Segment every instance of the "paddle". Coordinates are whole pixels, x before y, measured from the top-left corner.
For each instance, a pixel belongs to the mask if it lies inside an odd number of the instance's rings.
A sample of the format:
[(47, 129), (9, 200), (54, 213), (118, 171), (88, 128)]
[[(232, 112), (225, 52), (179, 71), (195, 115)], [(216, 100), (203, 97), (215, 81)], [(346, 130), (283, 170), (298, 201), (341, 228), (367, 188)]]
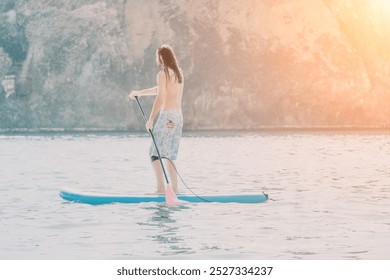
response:
[[(174, 206), (180, 204), (180, 202), (177, 198), (171, 186), (161, 157), (160, 154), (154, 135), (151, 129), (149, 129), (149, 132), (152, 138), (152, 140), (156, 149), (163, 173), (166, 181), (165, 192), (166, 200), (166, 204), (169, 206)], [(136, 100), (143, 117), (146, 125), (147, 119), (143, 109), (138, 99), (138, 96), (135, 96), (135, 100)]]

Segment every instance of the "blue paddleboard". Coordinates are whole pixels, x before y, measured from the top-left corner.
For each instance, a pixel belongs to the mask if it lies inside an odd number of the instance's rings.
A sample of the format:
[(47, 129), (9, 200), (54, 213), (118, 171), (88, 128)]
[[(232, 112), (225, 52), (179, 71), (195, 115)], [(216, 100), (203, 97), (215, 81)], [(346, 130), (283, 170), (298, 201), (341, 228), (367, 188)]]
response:
[[(83, 194), (66, 191), (60, 191), (60, 195), (63, 199), (68, 201), (87, 204), (94, 205), (98, 205), (116, 203), (134, 203), (157, 202), (165, 202), (165, 195), (150, 195), (136, 196), (130, 195), (126, 196), (122, 195), (105, 195), (101, 194), (97, 195), (93, 194)], [(205, 202), (226, 203), (259, 203), (264, 202), (268, 200), (268, 194), (247, 194), (225, 195), (204, 195), (200, 196), (190, 195), (176, 195), (179, 200), (195, 203)]]

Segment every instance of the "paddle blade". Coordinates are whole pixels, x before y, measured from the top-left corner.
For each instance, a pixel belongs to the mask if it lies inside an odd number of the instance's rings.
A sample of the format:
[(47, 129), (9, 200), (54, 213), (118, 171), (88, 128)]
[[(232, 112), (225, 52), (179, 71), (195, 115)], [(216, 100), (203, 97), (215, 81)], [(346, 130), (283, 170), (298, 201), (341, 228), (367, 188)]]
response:
[(180, 200), (178, 200), (176, 195), (173, 190), (170, 184), (167, 184), (165, 188), (165, 193), (166, 205), (171, 206), (175, 206), (180, 204), (181, 203)]

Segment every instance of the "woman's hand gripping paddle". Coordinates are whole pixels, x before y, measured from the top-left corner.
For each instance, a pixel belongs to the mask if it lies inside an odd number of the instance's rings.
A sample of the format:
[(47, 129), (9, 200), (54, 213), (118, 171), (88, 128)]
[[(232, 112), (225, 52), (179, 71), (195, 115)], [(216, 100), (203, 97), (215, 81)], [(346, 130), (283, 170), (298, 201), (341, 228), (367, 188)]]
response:
[[(166, 181), (165, 192), (166, 204), (169, 206), (175, 206), (181, 204), (181, 201), (177, 199), (177, 197), (173, 190), (172, 186), (171, 186), (163, 164), (161, 156), (157, 146), (154, 135), (151, 129), (149, 129), (149, 133), (150, 133), (160, 161), (162, 170)], [(146, 116), (138, 99), (138, 96), (135, 96), (135, 100), (136, 100), (143, 117), (146, 125), (147, 121)]]

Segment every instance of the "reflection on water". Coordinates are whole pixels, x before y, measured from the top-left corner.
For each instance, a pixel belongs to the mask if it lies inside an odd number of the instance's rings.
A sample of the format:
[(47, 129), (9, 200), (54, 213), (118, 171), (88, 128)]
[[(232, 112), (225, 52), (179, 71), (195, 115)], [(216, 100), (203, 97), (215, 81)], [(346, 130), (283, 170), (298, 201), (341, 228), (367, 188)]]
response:
[[(0, 259), (49, 259), (204, 258), (301, 259), (388, 259), (390, 223), (389, 217), (390, 193), (390, 139), (387, 133), (269, 133), (263, 132), (238, 135), (195, 135), (183, 138), (177, 165), (182, 176), (193, 192), (199, 195), (214, 193), (223, 194), (247, 192), (259, 193), (263, 190), (271, 196), (267, 203), (253, 205), (208, 203), (190, 204), (172, 208), (156, 203), (129, 205), (122, 204), (95, 206), (64, 202), (58, 195), (61, 188), (85, 192), (124, 194), (143, 194), (153, 192), (155, 183), (147, 154), (150, 138), (124, 134), (102, 135), (36, 135), (0, 136)], [(184, 186), (180, 186), (183, 193), (189, 192)]]
[[(188, 211), (190, 208), (184, 205), (182, 205), (175, 207), (169, 207), (163, 204), (156, 204), (153, 206), (143, 208), (149, 213), (151, 213), (151, 215), (147, 222), (143, 223), (141, 222), (137, 223), (141, 226), (148, 226), (153, 230), (153, 234), (147, 236), (151, 240), (160, 244), (161, 250), (157, 251), (163, 256), (168, 255), (187, 254), (191, 254), (194, 252), (189, 247), (184, 245), (185, 237), (180, 235), (181, 229), (177, 223), (175, 216), (175, 213), (184, 211)], [(169, 250), (165, 250), (165, 246), (169, 248)]]

